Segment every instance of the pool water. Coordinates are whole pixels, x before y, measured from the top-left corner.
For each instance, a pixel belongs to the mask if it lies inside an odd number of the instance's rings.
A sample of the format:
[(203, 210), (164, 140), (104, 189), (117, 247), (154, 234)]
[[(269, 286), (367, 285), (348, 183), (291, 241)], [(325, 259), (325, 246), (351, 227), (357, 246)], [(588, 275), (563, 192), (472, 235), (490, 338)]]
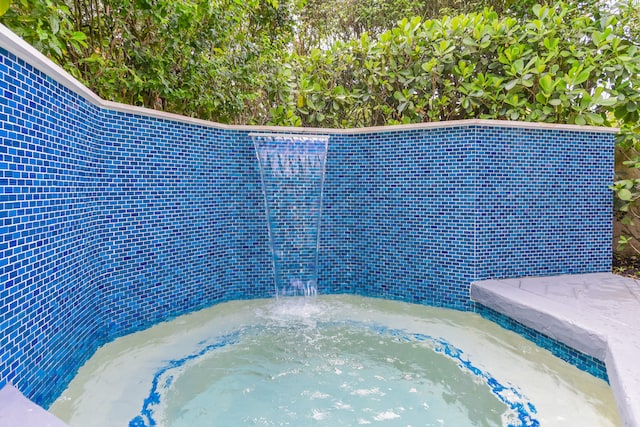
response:
[(613, 395), (606, 383), (558, 359), (523, 338), (473, 314), (397, 302), (351, 296), (322, 296), (315, 298), (295, 298), (229, 302), (158, 325), (105, 345), (89, 360), (50, 410), (72, 426), (304, 426), (347, 426), (370, 425), (393, 426), (620, 426)]

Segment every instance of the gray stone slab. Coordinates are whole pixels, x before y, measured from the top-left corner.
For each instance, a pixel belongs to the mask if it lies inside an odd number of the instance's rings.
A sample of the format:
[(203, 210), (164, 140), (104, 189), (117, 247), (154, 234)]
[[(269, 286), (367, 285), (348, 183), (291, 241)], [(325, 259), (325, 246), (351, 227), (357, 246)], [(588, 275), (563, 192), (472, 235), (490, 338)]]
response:
[(0, 427), (67, 427), (69, 426), (53, 415), (31, 401), (23, 395), (13, 386), (7, 383), (0, 391)]
[(476, 301), (552, 338), (605, 362), (612, 390), (616, 399), (623, 424), (629, 427), (640, 427), (640, 284), (632, 279), (608, 273), (589, 274), (478, 281), (471, 285), (471, 298)]

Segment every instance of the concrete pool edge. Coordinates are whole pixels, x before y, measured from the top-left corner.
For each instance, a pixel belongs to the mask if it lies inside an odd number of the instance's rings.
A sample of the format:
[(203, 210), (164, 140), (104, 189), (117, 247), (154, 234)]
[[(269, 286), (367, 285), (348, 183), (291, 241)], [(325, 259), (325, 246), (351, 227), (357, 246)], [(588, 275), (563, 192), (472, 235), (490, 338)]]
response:
[(19, 426), (26, 427), (68, 427), (66, 423), (62, 422), (59, 418), (34, 403), (26, 397), (16, 388), (12, 384), (7, 384), (2, 388), (0, 388), (0, 426), (5, 427)]
[[(473, 300), (590, 356), (604, 361), (623, 425), (630, 427), (640, 427), (640, 401), (631, 397), (640, 395), (640, 372), (636, 369), (637, 351), (640, 346), (640, 332), (636, 331), (628, 321), (640, 308), (640, 286), (635, 280), (608, 273), (587, 274), (524, 278), (520, 279), (496, 279), (473, 282), (469, 291)], [(601, 299), (607, 293), (607, 300)]]

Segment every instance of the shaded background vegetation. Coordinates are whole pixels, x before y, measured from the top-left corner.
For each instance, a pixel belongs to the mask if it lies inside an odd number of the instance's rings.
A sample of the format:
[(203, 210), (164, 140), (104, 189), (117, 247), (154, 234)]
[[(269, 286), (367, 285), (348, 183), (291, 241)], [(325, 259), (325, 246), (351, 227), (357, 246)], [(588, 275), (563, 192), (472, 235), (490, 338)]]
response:
[[(331, 127), (354, 127), (473, 118), (499, 119), (615, 126), (622, 127), (617, 150), (618, 179), (615, 184), (617, 228), (622, 235), (619, 249), (640, 253), (635, 220), (640, 219), (640, 180), (637, 171), (640, 166), (640, 17), (638, 0), (624, 0), (614, 6), (610, 1), (586, 0), (582, 2), (539, 4), (533, 1), (383, 0), (15, 0), (0, 0), (0, 21), (106, 99), (227, 123)], [(578, 145), (574, 155), (582, 155)]]

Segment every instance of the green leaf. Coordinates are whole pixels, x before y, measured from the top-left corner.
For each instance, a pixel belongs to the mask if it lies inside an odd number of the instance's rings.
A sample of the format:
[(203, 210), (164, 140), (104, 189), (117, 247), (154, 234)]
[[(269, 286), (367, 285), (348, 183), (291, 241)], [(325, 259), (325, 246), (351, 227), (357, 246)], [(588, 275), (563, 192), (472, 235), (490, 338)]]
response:
[(539, 83), (541, 89), (544, 93), (548, 95), (549, 94), (553, 91), (554, 86), (553, 82), (553, 78), (548, 73), (540, 78)]
[(542, 6), (539, 4), (535, 4), (532, 8), (532, 10), (536, 17), (541, 18), (543, 6)]
[(593, 101), (596, 105), (607, 106), (611, 106), (616, 105), (618, 101), (616, 97), (612, 97), (604, 98), (600, 97)]
[(467, 46), (474, 47), (478, 46), (478, 44), (476, 41), (469, 37), (465, 37), (463, 40), (463, 44)]
[(50, 27), (53, 34), (57, 34), (59, 31), (60, 27), (60, 23), (59, 18), (55, 15), (50, 15), (49, 18)]
[(574, 85), (578, 85), (584, 82), (588, 79), (590, 75), (590, 71), (588, 70), (583, 70), (578, 74), (576, 78), (573, 82)]
[(514, 88), (518, 82), (518, 79), (514, 79), (506, 83), (505, 88), (508, 91)]
[(8, 10), (11, 4), (11, 0), (0, 0), (0, 16), (4, 15)]
[(604, 119), (601, 115), (589, 112), (585, 112), (584, 115), (588, 118), (591, 123), (597, 125), (601, 125), (604, 123)]
[(623, 189), (618, 190), (617, 194), (618, 198), (624, 201), (631, 201), (633, 197), (631, 191), (625, 188), (621, 188)]
[(73, 40), (80, 41), (85, 41), (87, 38), (86, 34), (81, 31), (76, 31), (74, 32), (73, 32), (71, 37)]
[(629, 216), (624, 216), (620, 222), (621, 222), (621, 224), (629, 226), (633, 226), (634, 224), (634, 223), (633, 219)]
[(620, 236), (618, 243), (618, 245), (616, 249), (618, 251), (623, 251), (633, 238), (625, 236)]

